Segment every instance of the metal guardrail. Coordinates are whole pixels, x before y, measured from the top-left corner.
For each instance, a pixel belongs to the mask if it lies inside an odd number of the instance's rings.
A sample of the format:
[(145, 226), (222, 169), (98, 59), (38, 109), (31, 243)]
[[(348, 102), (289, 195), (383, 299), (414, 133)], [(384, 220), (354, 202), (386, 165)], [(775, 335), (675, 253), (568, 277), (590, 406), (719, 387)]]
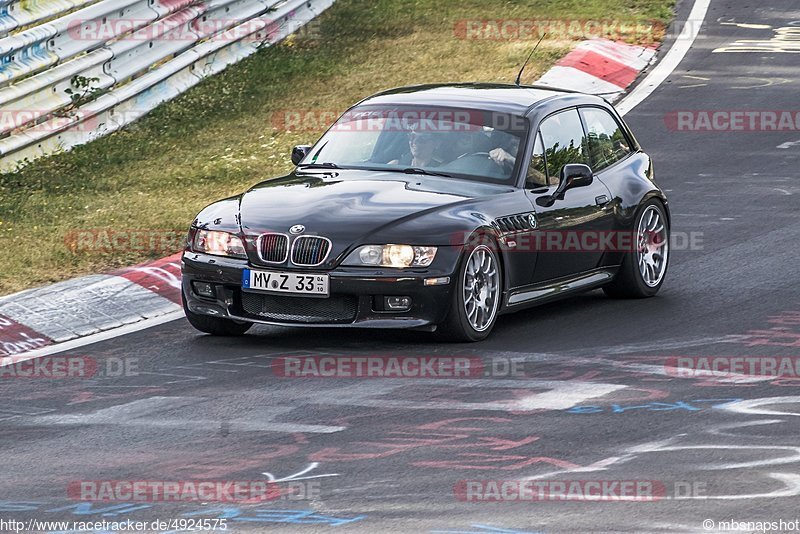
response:
[(66, 150), (115, 131), (237, 61), (294, 33), (333, 4), (334, 0), (0, 0), (0, 171), (6, 172), (42, 156)]

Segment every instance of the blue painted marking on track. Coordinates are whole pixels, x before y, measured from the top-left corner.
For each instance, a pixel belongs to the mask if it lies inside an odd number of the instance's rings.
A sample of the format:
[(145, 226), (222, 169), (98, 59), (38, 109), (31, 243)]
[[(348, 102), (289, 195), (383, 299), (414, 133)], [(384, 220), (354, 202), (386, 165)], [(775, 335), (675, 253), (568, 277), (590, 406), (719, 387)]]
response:
[(72, 514), (81, 516), (90, 515), (95, 515), (100, 514), (105, 517), (116, 517), (122, 514), (127, 514), (142, 510), (149, 509), (154, 506), (147, 504), (125, 503), (106, 506), (99, 508), (95, 508), (93, 503), (89, 502), (82, 502), (46, 510), (44, 511), (48, 513), (53, 513), (65, 511), (71, 511)]
[[(238, 522), (259, 523), (306, 524), (326, 524), (330, 526), (339, 526), (367, 519), (365, 515), (347, 518), (323, 515), (311, 510), (260, 509), (243, 511), (236, 507), (225, 507), (214, 509), (202, 509), (181, 515), (185, 517), (215, 515), (217, 519), (225, 519)], [(241, 515), (247, 512), (247, 516)]]
[(672, 412), (679, 411), (683, 413), (700, 411), (703, 409), (690, 404), (693, 403), (715, 403), (711, 408), (718, 408), (731, 403), (743, 401), (739, 398), (721, 398), (719, 399), (697, 399), (685, 401), (678, 401), (670, 403), (658, 402), (653, 402), (641, 405), (632, 405), (628, 406), (616, 404), (608, 406), (589, 405), (585, 406), (576, 406), (563, 411), (567, 413), (578, 414), (611, 413), (624, 413), (636, 410), (642, 410), (656, 412)]

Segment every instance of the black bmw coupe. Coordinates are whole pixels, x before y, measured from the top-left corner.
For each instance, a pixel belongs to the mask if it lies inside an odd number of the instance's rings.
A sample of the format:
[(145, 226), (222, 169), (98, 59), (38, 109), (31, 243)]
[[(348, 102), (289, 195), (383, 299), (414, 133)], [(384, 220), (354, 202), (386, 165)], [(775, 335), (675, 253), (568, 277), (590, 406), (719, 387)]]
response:
[(542, 87), (487, 84), (410, 86), (374, 95), (351, 108), (312, 146), (297, 146), (293, 151), (294, 173), (260, 183), (241, 195), (211, 204), (192, 223), (183, 260), (183, 294), (186, 317), (197, 330), (216, 335), (243, 335), (254, 323), (300, 326), (423, 329), (456, 341), (480, 341), (488, 336), (500, 315), (590, 289), (602, 288), (609, 296), (637, 298), (654, 296), (662, 286), (669, 262), (670, 218), (666, 196), (655, 183), (652, 163), (614, 107), (600, 97)]

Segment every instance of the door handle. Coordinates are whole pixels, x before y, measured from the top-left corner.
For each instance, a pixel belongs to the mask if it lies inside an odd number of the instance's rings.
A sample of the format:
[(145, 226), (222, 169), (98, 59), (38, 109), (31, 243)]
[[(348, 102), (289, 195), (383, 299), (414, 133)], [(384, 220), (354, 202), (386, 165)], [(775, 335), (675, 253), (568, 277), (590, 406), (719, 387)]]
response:
[(604, 206), (610, 202), (610, 200), (607, 195), (602, 195), (595, 198), (596, 205), (600, 206)]

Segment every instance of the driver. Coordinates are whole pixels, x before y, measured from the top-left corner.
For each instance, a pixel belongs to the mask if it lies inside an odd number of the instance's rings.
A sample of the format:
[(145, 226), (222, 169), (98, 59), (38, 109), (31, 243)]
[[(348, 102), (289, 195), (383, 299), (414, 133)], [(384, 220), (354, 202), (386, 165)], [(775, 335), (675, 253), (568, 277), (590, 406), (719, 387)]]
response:
[(520, 139), (516, 136), (512, 136), (502, 136), (502, 140), (503, 144), (499, 147), (489, 152), (490, 159), (504, 170), (506, 174), (510, 175), (515, 165), (516, 160), (516, 156), (511, 154), (517, 154), (519, 149)]
[(387, 164), (394, 165), (404, 165), (416, 168), (424, 168), (437, 167), (442, 164), (442, 161), (435, 157), (439, 143), (436, 137), (433, 133), (412, 131), (409, 135), (409, 152), (405, 154), (398, 159), (392, 160)]

